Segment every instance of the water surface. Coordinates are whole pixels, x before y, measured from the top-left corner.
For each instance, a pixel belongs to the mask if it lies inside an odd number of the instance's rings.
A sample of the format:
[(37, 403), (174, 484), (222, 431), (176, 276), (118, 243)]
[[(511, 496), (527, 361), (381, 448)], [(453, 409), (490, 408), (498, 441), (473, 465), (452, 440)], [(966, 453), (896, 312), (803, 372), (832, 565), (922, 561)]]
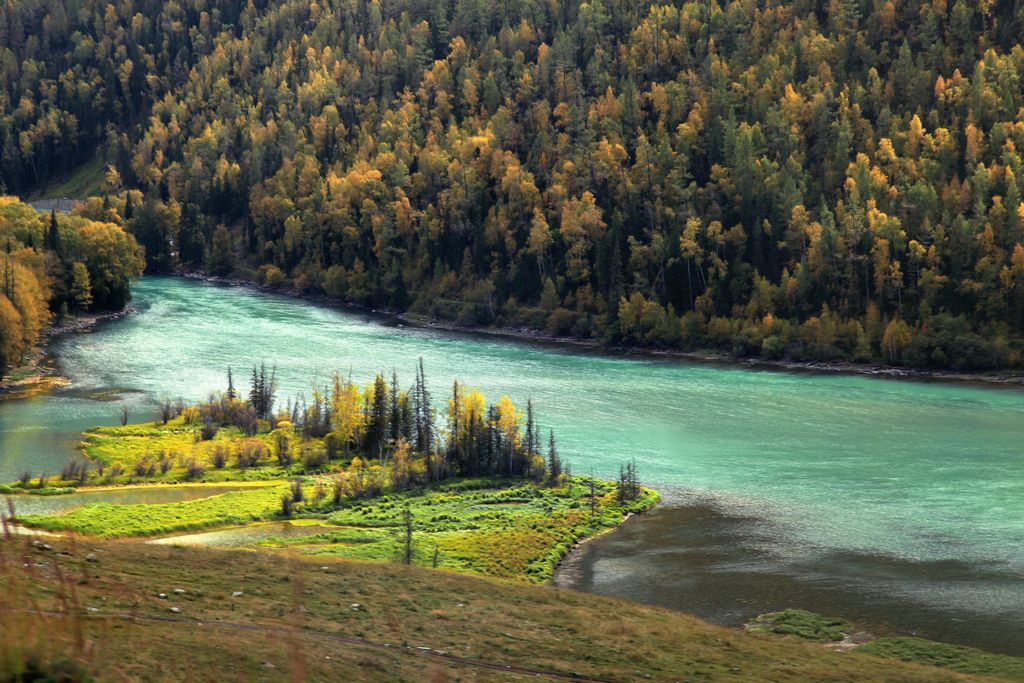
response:
[[(930, 624), (936, 614), (981, 613), (994, 607), (1024, 620), (1024, 580), (1009, 584), (984, 572), (1024, 578), (1024, 395), (1018, 391), (849, 376), (764, 371), (649, 359), (627, 359), (492, 338), (396, 326), (384, 320), (239, 288), (172, 278), (143, 278), (134, 291), (139, 314), (107, 324), (94, 333), (63, 337), (55, 346), (61, 369), (75, 384), (45, 397), (0, 403), (0, 480), (12, 480), (25, 470), (58, 472), (86, 426), (115, 423), (124, 403), (135, 417), (150, 417), (160, 397), (200, 398), (224, 387), (227, 365), (244, 391), (249, 367), (261, 361), (276, 363), (282, 403), (339, 370), (364, 383), (375, 371), (397, 369), (404, 384), (411, 384), (416, 359), (422, 355), (438, 407), (456, 376), (477, 386), (493, 399), (504, 392), (522, 404), (532, 396), (542, 425), (555, 430), (560, 450), (575, 472), (614, 477), (622, 461), (635, 458), (643, 482), (662, 489), (670, 505), (709, 504), (723, 514), (771, 522), (743, 540), (779, 561), (770, 569), (818, 588), (834, 581), (876, 586), (886, 596), (899, 594), (905, 623)], [(945, 563), (984, 571), (967, 587), (941, 574), (916, 583), (882, 577), (878, 565), (859, 558), (876, 558), (919, 568)], [(641, 562), (625, 562), (636, 581), (656, 582), (674, 571), (664, 566), (647, 575)], [(673, 574), (719, 571), (681, 563)], [(686, 539), (651, 533), (657, 544), (680, 544)], [(728, 598), (741, 611), (746, 597)], [(815, 563), (830, 566), (830, 574), (814, 570)]]

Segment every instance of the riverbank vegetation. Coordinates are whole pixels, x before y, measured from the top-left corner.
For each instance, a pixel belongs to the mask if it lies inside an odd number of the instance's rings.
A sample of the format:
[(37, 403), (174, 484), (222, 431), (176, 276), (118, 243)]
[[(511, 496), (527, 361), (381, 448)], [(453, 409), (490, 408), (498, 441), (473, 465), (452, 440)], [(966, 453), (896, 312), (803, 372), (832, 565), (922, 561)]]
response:
[(130, 299), (129, 282), (143, 273), (143, 251), (132, 237), (117, 222), (77, 215), (40, 214), (36, 210), (12, 197), (0, 196), (0, 351), (0, 379), (22, 379), (26, 373), (17, 369), (32, 358), (42, 334), (51, 322), (89, 311), (110, 311), (123, 309)]
[(92, 429), (82, 444), (84, 459), (69, 463), (60, 474), (48, 478), (27, 473), (5, 491), (58, 494), (95, 486), (246, 481), (267, 484), (184, 502), (123, 505), (92, 503), (59, 515), (15, 515), (19, 524), (41, 529), (103, 537), (145, 537), (272, 520), (318, 520), (331, 530), (299, 539), (270, 539), (264, 544), (311, 554), (370, 560), (391, 560), (535, 582), (546, 582), (563, 556), (580, 540), (616, 526), (631, 513), (646, 510), (658, 502), (658, 494), (639, 485), (634, 463), (625, 464), (617, 483), (571, 475), (571, 466), (560, 459), (553, 432), (543, 445), (531, 401), (523, 412), (506, 396), (489, 405), (482, 393), (455, 381), (441, 422), (437, 415), (421, 362), (411, 387), (403, 390), (394, 372), (389, 381), (380, 374), (363, 388), (339, 375), (307, 399), (301, 397), (279, 406), (274, 368), (253, 367), (245, 399), (229, 369), (226, 390), (196, 405), (165, 401), (159, 421)]
[(1014, 3), (935, 3), (762, 1), (742, 3), (567, 2), (554, 6), (516, 0), (493, 7), (479, 0), (239, 3), (217, 0), (194, 8), (142, 0), (76, 2), (20, 2), (0, 7), (3, 46), (0, 75), (0, 172), (9, 191), (27, 192), (100, 157), (110, 166), (101, 190), (145, 248), (149, 270), (201, 270), (472, 325), (513, 326), (628, 344), (688, 349), (711, 347), (770, 358), (867, 360), (962, 369), (1019, 366), (1024, 328), (1024, 126), (1021, 122), (1024, 16)]
[[(275, 369), (253, 367), (248, 392), (244, 399), (229, 368), (226, 390), (194, 405), (165, 401), (158, 422), (127, 425), (127, 414), (121, 416), (123, 425), (90, 429), (82, 446), (85, 460), (70, 462), (50, 483), (70, 486), (101, 483), (112, 484), (151, 481), (178, 482), (192, 480), (266, 479), (329, 473), (339, 494), (351, 498), (371, 497), (385, 490), (401, 490), (454, 477), (500, 476), (555, 484), (572, 469), (559, 458), (553, 431), (543, 438), (530, 400), (523, 411), (505, 395), (489, 405), (482, 393), (456, 380), (441, 416), (437, 414), (421, 361), (413, 385), (404, 390), (394, 372), (389, 380), (380, 374), (364, 387), (336, 373), (328, 386), (314, 388), (311, 398), (300, 396), (281, 405), (277, 396)], [(40, 482), (28, 471), (19, 483), (27, 489)]]

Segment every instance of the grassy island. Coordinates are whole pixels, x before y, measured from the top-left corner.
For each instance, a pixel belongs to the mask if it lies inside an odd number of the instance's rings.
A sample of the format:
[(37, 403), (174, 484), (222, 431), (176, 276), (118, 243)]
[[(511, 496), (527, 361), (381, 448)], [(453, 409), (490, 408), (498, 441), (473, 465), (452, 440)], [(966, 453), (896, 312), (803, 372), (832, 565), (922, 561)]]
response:
[(16, 517), (21, 525), (56, 532), (71, 532), (96, 537), (155, 537), (281, 521), (308, 526), (309, 533), (261, 536), (250, 544), (311, 555), (407, 563), (540, 583), (547, 581), (560, 561), (576, 542), (619, 525), (627, 515), (652, 507), (659, 494), (638, 485), (633, 464), (625, 464), (618, 482), (575, 476), (559, 456), (553, 432), (543, 446), (531, 402), (522, 412), (505, 396), (490, 406), (482, 394), (455, 382), (442, 425), (438, 421), (421, 367), (411, 390), (403, 391), (394, 375), (389, 383), (382, 375), (363, 389), (339, 376), (312, 397), (275, 410), (273, 371), (254, 368), (248, 397), (243, 400), (229, 375), (228, 390), (196, 405), (166, 402), (157, 421), (89, 429), (81, 445), (83, 456), (51, 481), (26, 476), (5, 488), (9, 492), (58, 493), (120, 487), (237, 484), (239, 489), (178, 502), (118, 504), (94, 501), (61, 514), (26, 514)]

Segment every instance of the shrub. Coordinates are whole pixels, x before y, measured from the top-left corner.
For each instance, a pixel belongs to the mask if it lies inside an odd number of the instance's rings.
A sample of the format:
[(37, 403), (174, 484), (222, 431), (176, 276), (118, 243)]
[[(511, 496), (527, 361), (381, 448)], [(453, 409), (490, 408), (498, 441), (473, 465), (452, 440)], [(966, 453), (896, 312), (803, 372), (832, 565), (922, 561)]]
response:
[(304, 448), (302, 458), (303, 467), (308, 471), (312, 471), (320, 469), (327, 463), (328, 459), (326, 451), (318, 448)]
[(209, 440), (213, 439), (219, 429), (212, 421), (205, 421), (201, 428), (200, 433), (202, 440)]
[(279, 464), (283, 467), (287, 467), (292, 464), (293, 459), (290, 447), (290, 442), (286, 434), (281, 433), (275, 434), (275, 444), (276, 456)]
[(252, 467), (258, 467), (266, 457), (266, 447), (261, 441), (246, 441), (240, 447), (237, 456), (237, 461), (239, 468), (244, 469)]
[(217, 445), (214, 450), (211, 459), (213, 466), (217, 469), (223, 469), (227, 462), (227, 449), (221, 445)]
[(281, 511), (280, 513), (282, 517), (290, 517), (293, 515), (295, 506), (292, 495), (288, 493), (281, 496)]
[(76, 481), (80, 483), (84, 483), (88, 477), (88, 472), (89, 466), (87, 462), (79, 460), (72, 460), (66, 464), (62, 470), (61, 479), (68, 482)]
[(156, 465), (152, 463), (149, 457), (145, 456), (134, 464), (133, 471), (135, 476), (143, 477), (144, 476), (151, 476), (155, 473)]
[(195, 479), (201, 477), (205, 472), (205, 467), (201, 465), (192, 457), (186, 464), (187, 477), (190, 479)]

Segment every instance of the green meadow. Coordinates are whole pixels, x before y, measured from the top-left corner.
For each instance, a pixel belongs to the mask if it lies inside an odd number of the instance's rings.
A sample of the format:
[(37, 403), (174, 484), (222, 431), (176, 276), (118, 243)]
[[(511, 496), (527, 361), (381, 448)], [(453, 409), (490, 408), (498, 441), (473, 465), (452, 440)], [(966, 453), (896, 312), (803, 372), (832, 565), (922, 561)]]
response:
[[(25, 515), (17, 520), (27, 527), (107, 538), (154, 537), (280, 520), (319, 521), (333, 530), (299, 538), (273, 538), (259, 542), (262, 547), (308, 555), (375, 561), (399, 561), (409, 543), (412, 564), (537, 583), (548, 582), (561, 559), (576, 543), (620, 525), (627, 515), (653, 507), (660, 498), (654, 490), (642, 488), (634, 499), (619, 497), (617, 483), (564, 475), (553, 481), (497, 477), (455, 478), (395, 491), (385, 486), (378, 491), (347, 495), (335, 494), (336, 482), (358, 469), (361, 477), (388, 479), (391, 464), (367, 466), (351, 456), (325, 460), (323, 438), (291, 439), (289, 456), (282, 464), (275, 432), (265, 428), (251, 437), (230, 426), (204, 434), (200, 425), (186, 413), (163, 424), (155, 422), (90, 429), (80, 447), (88, 467), (84, 474), (67, 473), (47, 483), (48, 491), (115, 489), (124, 485), (161, 487), (207, 483), (262, 481), (263, 485), (182, 502), (124, 504), (92, 503), (58, 515)], [(32, 483), (8, 485), (8, 491), (32, 491)]]

